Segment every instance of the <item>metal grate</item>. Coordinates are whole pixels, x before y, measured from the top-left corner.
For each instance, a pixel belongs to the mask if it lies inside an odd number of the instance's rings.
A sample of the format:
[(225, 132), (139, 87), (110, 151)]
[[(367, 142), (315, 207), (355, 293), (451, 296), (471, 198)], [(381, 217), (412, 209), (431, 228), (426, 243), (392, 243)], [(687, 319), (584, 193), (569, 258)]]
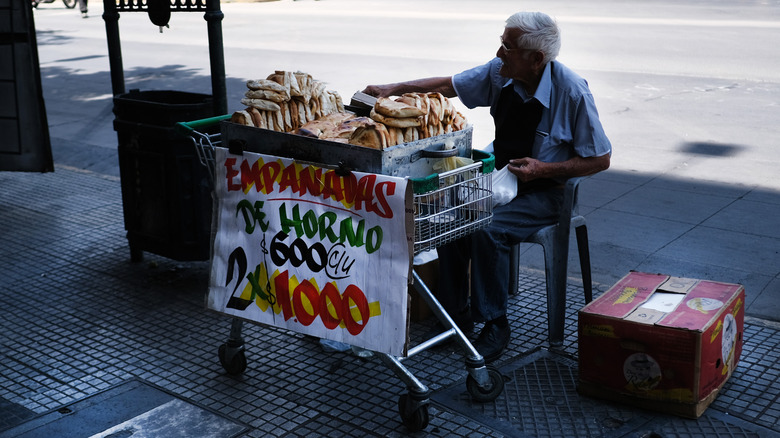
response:
[(435, 396), (434, 400), (510, 436), (555, 437), (592, 437), (605, 435), (620, 436), (648, 421), (651, 417), (646, 413), (619, 405), (607, 404), (579, 396), (576, 391), (577, 368), (575, 360), (565, 356), (557, 355), (539, 348), (530, 354), (502, 368), (506, 381), (504, 392), (494, 403), (474, 403), (460, 384)]
[(1, 398), (0, 399), (0, 412), (3, 412), (0, 416), (0, 431), (2, 431), (23, 423), (36, 415), (34, 412), (20, 405)]
[(755, 438), (774, 435), (768, 435), (755, 430), (755, 426), (748, 424), (740, 425), (738, 420), (732, 418), (725, 421), (719, 418), (715, 411), (709, 410), (706, 414), (697, 420), (693, 420), (678, 418), (674, 418), (667, 422), (653, 427), (653, 432), (657, 435), (667, 438), (705, 438), (718, 437), (741, 438)]
[(106, 390), (41, 415), (34, 420), (1, 433), (0, 436), (17, 437), (92, 436), (110, 437), (143, 436), (208, 436), (215, 438), (232, 438), (248, 430), (247, 426), (218, 413), (184, 400), (153, 385), (137, 379), (132, 379)]
[(472, 401), (460, 382), (434, 396), (434, 400), (444, 406), (509, 436), (550, 437), (595, 437), (608, 436), (623, 437), (646, 436), (681, 437), (752, 437), (765, 436), (758, 426), (720, 413), (712, 408), (697, 420), (686, 419), (581, 396), (576, 392), (577, 374), (577, 363), (575, 359), (541, 349), (537, 350), (501, 368), (506, 380), (505, 392), (493, 403), (477, 403)]

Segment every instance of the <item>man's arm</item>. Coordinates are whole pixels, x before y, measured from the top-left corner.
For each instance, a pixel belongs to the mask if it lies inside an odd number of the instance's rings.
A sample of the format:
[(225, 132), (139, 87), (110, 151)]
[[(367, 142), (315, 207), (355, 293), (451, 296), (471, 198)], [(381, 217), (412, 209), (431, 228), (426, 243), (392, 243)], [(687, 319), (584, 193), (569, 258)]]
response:
[(452, 83), (452, 77), (432, 77), (390, 84), (380, 85), (369, 85), (362, 92), (377, 97), (399, 96), (405, 93), (416, 92), (438, 92), (449, 98), (456, 97), (455, 89)]
[(570, 178), (591, 175), (600, 172), (609, 168), (610, 164), (610, 154), (597, 157), (575, 157), (566, 161), (549, 163), (540, 161), (532, 158), (522, 158), (510, 160), (508, 167), (509, 171), (516, 175), (520, 181), (527, 182), (535, 179), (544, 178)]

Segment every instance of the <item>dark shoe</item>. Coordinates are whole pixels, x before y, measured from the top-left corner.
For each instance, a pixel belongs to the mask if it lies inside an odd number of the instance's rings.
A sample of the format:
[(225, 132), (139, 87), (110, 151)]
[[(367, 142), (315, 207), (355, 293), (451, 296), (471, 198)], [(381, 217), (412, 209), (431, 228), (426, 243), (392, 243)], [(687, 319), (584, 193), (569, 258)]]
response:
[(487, 322), (481, 331), (479, 336), (474, 346), (483, 357), (486, 363), (490, 363), (499, 358), (510, 341), (511, 335), (511, 331), (508, 325), (502, 328), (498, 325), (491, 322)]

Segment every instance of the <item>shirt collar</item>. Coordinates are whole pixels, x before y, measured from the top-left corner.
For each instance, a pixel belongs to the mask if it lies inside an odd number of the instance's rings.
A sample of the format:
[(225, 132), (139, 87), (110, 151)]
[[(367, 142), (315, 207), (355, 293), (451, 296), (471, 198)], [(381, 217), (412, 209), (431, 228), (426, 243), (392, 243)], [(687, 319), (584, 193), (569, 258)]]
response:
[[(537, 99), (546, 108), (550, 109), (551, 92), (552, 88), (551, 69), (552, 62), (549, 62), (545, 67), (539, 84), (533, 96), (532, 97)], [(525, 90), (519, 83), (515, 83), (513, 79), (508, 79), (505, 84), (504, 87), (514, 84), (514, 89), (526, 102), (529, 98)]]
[(549, 109), (550, 107), (552, 84), (551, 74), (552, 66), (551, 68), (552, 62), (548, 62), (545, 67), (543, 74), (538, 87), (535, 92), (534, 97), (542, 103), (542, 105)]

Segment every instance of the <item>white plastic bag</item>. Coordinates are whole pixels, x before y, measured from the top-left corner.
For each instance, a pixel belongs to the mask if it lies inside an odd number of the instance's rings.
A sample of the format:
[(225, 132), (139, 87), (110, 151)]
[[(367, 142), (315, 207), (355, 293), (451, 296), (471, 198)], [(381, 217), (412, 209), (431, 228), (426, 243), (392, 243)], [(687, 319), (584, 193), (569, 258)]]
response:
[(501, 169), (493, 172), (492, 177), (492, 187), (493, 193), (492, 198), (494, 207), (508, 203), (517, 196), (517, 177), (508, 170), (508, 166), (505, 166)]

